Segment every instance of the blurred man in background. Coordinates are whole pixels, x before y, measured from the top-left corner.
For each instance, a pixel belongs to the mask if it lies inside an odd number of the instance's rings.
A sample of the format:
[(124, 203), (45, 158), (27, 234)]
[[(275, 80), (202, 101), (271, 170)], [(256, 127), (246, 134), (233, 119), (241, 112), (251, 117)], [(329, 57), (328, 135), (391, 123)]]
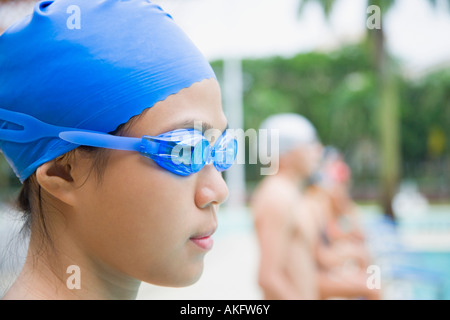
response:
[(322, 147), (312, 124), (302, 116), (295, 114), (281, 114), (270, 117), (261, 125), (261, 129), (268, 130), (277, 130), (279, 134), (279, 170), (275, 175), (266, 177), (256, 189), (251, 200), (251, 204), (255, 225), (260, 247), (260, 254), (259, 283), (266, 299), (276, 300), (299, 299), (318, 299), (320, 296), (314, 256), (314, 246), (312, 241), (315, 237), (310, 233), (317, 229), (313, 217), (309, 214), (311, 210), (299, 187), (305, 184), (306, 180), (315, 170), (321, 156)]
[[(327, 152), (323, 158), (323, 149), (312, 124), (302, 116), (294, 114), (281, 114), (270, 117), (260, 127), (268, 131), (277, 130), (279, 134), (279, 170), (275, 175), (266, 177), (257, 187), (251, 199), (251, 206), (260, 249), (259, 284), (267, 300), (281, 300), (292, 299), (296, 300), (341, 298), (350, 299), (379, 299), (379, 291), (368, 289), (366, 271), (370, 261), (368, 252), (364, 244), (364, 234), (358, 223), (354, 204), (349, 194), (350, 170), (341, 157), (335, 152)], [(311, 177), (319, 173), (317, 181), (311, 183)]]
[(358, 218), (357, 208), (352, 199), (349, 192), (351, 177), (351, 173), (342, 156), (336, 149), (328, 147), (324, 152), (320, 167), (313, 182), (306, 189), (305, 196), (313, 206), (310, 213), (316, 221), (315, 240), (315, 256), (317, 267), (318, 285), (321, 299), (339, 298), (356, 299), (380, 299), (380, 292), (376, 289), (372, 289), (367, 286), (367, 269), (371, 263), (369, 251), (365, 243), (365, 235)]

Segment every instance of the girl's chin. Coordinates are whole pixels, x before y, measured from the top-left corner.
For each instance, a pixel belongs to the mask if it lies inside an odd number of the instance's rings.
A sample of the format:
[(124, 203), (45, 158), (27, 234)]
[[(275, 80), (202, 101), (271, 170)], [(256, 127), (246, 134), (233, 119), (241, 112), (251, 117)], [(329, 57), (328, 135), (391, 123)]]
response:
[(191, 267), (189, 271), (185, 268), (178, 272), (174, 272), (174, 274), (166, 274), (163, 276), (167, 279), (157, 279), (159, 280), (152, 279), (144, 282), (154, 285), (166, 287), (180, 288), (190, 286), (198, 282), (201, 277), (203, 273), (203, 259), (195, 264), (197, 265)]

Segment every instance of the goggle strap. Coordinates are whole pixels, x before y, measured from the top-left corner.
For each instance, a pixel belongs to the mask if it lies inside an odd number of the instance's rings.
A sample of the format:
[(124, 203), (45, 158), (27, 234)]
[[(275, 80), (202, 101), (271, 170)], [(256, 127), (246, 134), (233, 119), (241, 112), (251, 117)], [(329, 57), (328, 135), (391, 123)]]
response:
[(66, 131), (60, 133), (59, 137), (64, 140), (71, 143), (81, 145), (95, 147), (105, 148), (118, 150), (135, 151), (141, 151), (142, 140), (143, 139), (139, 138), (115, 136), (103, 133), (80, 131)]
[(0, 140), (19, 143), (26, 143), (49, 137), (58, 137), (59, 132), (61, 132), (61, 128), (56, 126), (45, 123), (29, 115), (0, 108), (0, 120), (23, 127), (20, 129), (6, 129), (4, 128), (0, 129)]
[[(65, 141), (73, 144), (127, 151), (137, 151), (146, 154), (153, 154), (157, 152), (161, 143), (173, 141), (171, 137), (149, 137), (139, 138), (115, 136), (100, 132), (86, 130), (74, 128), (61, 127), (45, 123), (29, 115), (0, 108), (0, 120), (21, 127), (20, 129), (0, 128), (0, 140), (18, 143), (29, 143), (44, 138), (59, 138)], [(221, 153), (225, 153), (225, 160), (228, 164), (229, 156), (225, 149), (220, 151), (219, 147), (222, 143), (218, 142), (223, 139), (229, 139), (224, 132), (221, 138), (217, 141), (213, 147), (206, 147), (206, 159), (192, 159), (205, 161), (208, 164), (219, 158), (217, 153), (215, 157), (211, 157), (211, 152)], [(236, 155), (237, 144), (235, 140), (234, 153), (234, 159)], [(216, 168), (219, 170), (219, 166), (215, 163)]]
[(133, 151), (140, 151), (143, 139), (115, 136), (104, 133), (73, 128), (60, 127), (43, 122), (29, 115), (0, 108), (0, 120), (23, 127), (20, 129), (10, 129), (0, 128), (0, 140), (19, 143), (29, 143), (43, 138), (58, 137), (66, 141), (74, 144), (113, 149)]

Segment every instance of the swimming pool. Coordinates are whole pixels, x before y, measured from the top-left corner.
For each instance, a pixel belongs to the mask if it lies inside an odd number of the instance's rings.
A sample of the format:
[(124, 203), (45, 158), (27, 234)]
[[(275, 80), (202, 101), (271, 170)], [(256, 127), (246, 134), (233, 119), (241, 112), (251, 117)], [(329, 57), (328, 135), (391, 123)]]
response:
[(362, 217), (368, 240), (368, 244), (372, 252), (376, 264), (380, 265), (382, 272), (382, 278), (386, 289), (384, 293), (386, 299), (429, 299), (446, 300), (450, 299), (450, 206), (433, 206), (426, 214), (418, 216), (404, 217), (394, 222), (382, 215), (376, 207), (363, 207)]

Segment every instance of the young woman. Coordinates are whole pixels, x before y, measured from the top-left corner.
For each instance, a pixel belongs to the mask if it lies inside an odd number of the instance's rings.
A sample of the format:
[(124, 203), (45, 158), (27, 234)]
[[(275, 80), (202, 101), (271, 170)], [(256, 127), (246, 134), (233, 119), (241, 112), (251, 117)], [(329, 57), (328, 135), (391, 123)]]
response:
[(219, 85), (209, 64), (167, 13), (147, 0), (58, 0), (37, 2), (33, 15), (8, 29), (0, 39), (0, 148), (23, 185), (18, 201), (25, 218), (25, 226), (30, 232), (29, 250), (24, 268), (4, 299), (132, 299), (136, 297), (141, 281), (163, 286), (186, 286), (198, 280), (203, 270), (203, 258), (212, 246), (212, 236), (217, 227), (217, 207), (226, 199), (228, 191), (220, 172), (229, 168), (236, 157), (236, 141), (226, 133), (227, 121), (222, 110)]

